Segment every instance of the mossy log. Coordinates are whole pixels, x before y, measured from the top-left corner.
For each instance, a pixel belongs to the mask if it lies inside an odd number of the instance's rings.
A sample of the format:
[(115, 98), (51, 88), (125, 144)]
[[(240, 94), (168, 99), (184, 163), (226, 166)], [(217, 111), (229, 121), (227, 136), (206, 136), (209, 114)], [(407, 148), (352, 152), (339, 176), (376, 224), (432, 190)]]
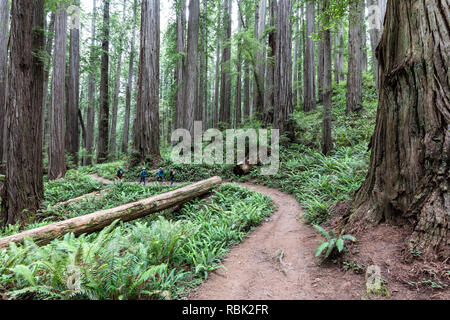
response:
[(207, 193), (222, 182), (221, 177), (212, 177), (212, 178), (189, 185), (169, 192), (157, 195), (141, 200), (114, 208), (100, 211), (90, 214), (55, 223), (0, 239), (0, 249), (9, 247), (9, 242), (22, 243), (26, 237), (30, 237), (39, 245), (44, 245), (61, 236), (68, 233), (74, 233), (76, 237), (82, 234), (97, 232), (111, 224), (116, 220), (130, 221), (179, 205)]

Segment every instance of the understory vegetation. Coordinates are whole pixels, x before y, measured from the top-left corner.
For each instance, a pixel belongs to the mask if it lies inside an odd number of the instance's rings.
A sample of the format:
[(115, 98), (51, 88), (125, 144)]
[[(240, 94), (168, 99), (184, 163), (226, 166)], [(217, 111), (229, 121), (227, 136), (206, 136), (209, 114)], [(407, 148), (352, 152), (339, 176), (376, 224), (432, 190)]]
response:
[[(324, 156), (320, 150), (323, 106), (319, 105), (317, 110), (306, 113), (300, 111), (294, 112), (293, 118), (296, 126), (296, 142), (280, 147), (280, 169), (278, 173), (269, 179), (260, 175), (260, 168), (256, 167), (246, 176), (237, 176), (233, 171), (234, 165), (209, 165), (205, 164), (197, 165), (173, 164), (170, 160), (170, 149), (164, 151), (163, 161), (158, 166), (175, 169), (175, 181), (181, 182), (202, 180), (216, 175), (234, 182), (252, 182), (281, 190), (295, 196), (302, 206), (305, 212), (304, 221), (313, 224), (320, 224), (327, 220), (330, 214), (329, 208), (338, 202), (351, 200), (355, 191), (361, 186), (367, 172), (370, 154), (368, 148), (371, 136), (374, 130), (377, 106), (377, 92), (373, 77), (370, 73), (365, 73), (363, 84), (363, 109), (357, 113), (347, 116), (345, 112), (346, 90), (346, 83), (342, 82), (334, 87), (332, 115), (333, 125), (334, 151), (328, 156)], [(126, 168), (127, 159), (124, 160), (80, 169), (87, 173), (95, 173), (105, 178), (112, 179), (118, 166), (125, 167), (125, 181), (137, 181), (141, 168)], [(151, 173), (150, 179), (156, 180), (156, 173)]]
[[(234, 185), (222, 185), (210, 199), (194, 200), (177, 211), (170, 210), (128, 223), (116, 223), (100, 232), (75, 238), (71, 233), (41, 248), (28, 239), (23, 246), (11, 243), (8, 250), (0, 251), (0, 293), (6, 299), (180, 299), (207, 277), (209, 272), (221, 267), (220, 262), (231, 246), (242, 241), (246, 234), (274, 210), (270, 198)], [(293, 117), (296, 125), (296, 141), (280, 149), (280, 171), (270, 179), (260, 175), (258, 166), (246, 176), (236, 176), (231, 165), (182, 165), (170, 163), (170, 149), (166, 149), (160, 167), (176, 169), (175, 181), (184, 183), (201, 180), (216, 175), (234, 182), (253, 181), (294, 195), (304, 208), (306, 222), (319, 225), (329, 217), (329, 207), (339, 201), (348, 201), (364, 179), (368, 164), (368, 144), (375, 120), (376, 106), (376, 91), (372, 79), (368, 79), (364, 88), (364, 110), (358, 114), (345, 116), (345, 83), (335, 87), (333, 114), (335, 151), (329, 156), (321, 155), (320, 146), (322, 108), (308, 113), (296, 112)], [(45, 186), (45, 207), (25, 229), (28, 229), (114, 207), (178, 188), (183, 185), (172, 186), (150, 183), (145, 187), (136, 183), (141, 167), (127, 168), (127, 158), (119, 161), (70, 170), (64, 179), (48, 182)], [(88, 176), (94, 173), (112, 181), (119, 166), (125, 168), (124, 182), (106, 185)], [(100, 196), (94, 195), (67, 205), (57, 205), (64, 201), (99, 190), (105, 192)], [(7, 236), (19, 232), (18, 225), (0, 229), (0, 236)], [(156, 173), (149, 168), (149, 182), (156, 181)]]
[[(224, 185), (214, 192), (210, 199), (194, 200), (183, 207), (179, 212), (165, 211), (162, 215), (150, 217), (129, 223), (121, 223), (117, 222), (98, 233), (76, 237), (71, 234), (65, 235), (63, 239), (58, 239), (43, 247), (39, 247), (30, 240), (19, 246), (11, 243), (9, 249), (0, 251), (0, 296), (9, 299), (180, 299), (192, 288), (208, 277), (208, 272), (221, 267), (220, 262), (231, 246), (242, 241), (247, 233), (272, 212), (273, 205), (269, 197), (232, 185)], [(156, 191), (152, 187), (148, 187), (145, 196)], [(118, 198), (118, 191), (111, 198)], [(135, 187), (123, 185), (123, 189)]]

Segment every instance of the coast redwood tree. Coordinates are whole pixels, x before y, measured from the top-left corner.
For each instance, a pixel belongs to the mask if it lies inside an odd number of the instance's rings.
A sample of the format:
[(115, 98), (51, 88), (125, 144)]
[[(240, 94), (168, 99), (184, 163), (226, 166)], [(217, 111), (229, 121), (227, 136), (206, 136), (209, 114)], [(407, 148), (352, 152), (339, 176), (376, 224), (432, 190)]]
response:
[(44, 0), (28, 1), (17, 0), (12, 1), (11, 18), (9, 73), (9, 90), (7, 104), (6, 124), (8, 129), (6, 136), (6, 180), (2, 191), (1, 225), (20, 223), (22, 225), (28, 222), (30, 215), (36, 212), (43, 198), (43, 175), (42, 164), (43, 100), (44, 66), (43, 61), (36, 55), (39, 51), (44, 50)]
[(136, 116), (134, 130), (134, 145), (135, 153), (132, 160), (132, 164), (138, 164), (145, 161), (154, 162), (160, 159), (160, 141), (159, 118), (159, 94), (160, 64), (159, 60), (160, 48), (160, 0), (142, 0), (141, 24), (140, 60), (139, 69), (138, 96), (136, 110)]
[(109, 132), (109, 76), (108, 78), (109, 70), (109, 58), (110, 22), (110, 0), (104, 0), (103, 3), (102, 49), (100, 83), (100, 93), (98, 123), (97, 156), (97, 163), (103, 163), (107, 161), (108, 152)]
[(388, 2), (384, 30), (377, 52), (380, 69), (380, 98), (375, 131), (371, 141), (372, 152), (369, 172), (352, 205), (346, 231), (359, 229), (368, 223), (375, 224), (382, 222), (399, 225), (411, 222), (414, 229), (409, 239), (409, 247), (413, 250), (418, 250), (427, 255), (449, 252), (450, 204), (449, 182), (450, 150), (450, 88), (448, 78), (450, 31), (450, 18), (447, 0), (390, 0)]

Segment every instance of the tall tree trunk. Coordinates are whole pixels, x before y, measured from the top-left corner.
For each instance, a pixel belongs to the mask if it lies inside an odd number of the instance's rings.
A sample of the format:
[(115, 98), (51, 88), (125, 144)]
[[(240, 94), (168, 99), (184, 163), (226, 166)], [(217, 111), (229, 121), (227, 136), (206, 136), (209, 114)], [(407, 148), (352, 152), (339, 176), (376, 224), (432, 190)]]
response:
[(274, 79), (275, 81), (275, 67), (276, 41), (277, 33), (276, 29), (277, 21), (277, 11), (278, 7), (277, 0), (269, 0), (269, 25), (271, 29), (268, 36), (268, 40), (269, 48), (267, 66), (267, 72), (265, 90), (264, 108), (265, 122), (266, 124), (273, 123), (274, 94), (275, 86)]
[(222, 41), (222, 57), (221, 74), (220, 97), (220, 116), (219, 121), (224, 124), (228, 126), (231, 124), (231, 79), (230, 74), (231, 46), (231, 34), (232, 12), (232, 7), (231, 0), (224, 0), (223, 20), (224, 30), (224, 35)]
[(7, 85), (7, 59), (8, 51), (9, 17), (9, 0), (0, 0), (0, 163), (6, 158), (4, 153), (4, 149), (6, 138), (5, 134), (6, 134), (5, 126), (6, 116)]
[(95, 52), (96, 24), (96, 0), (93, 0), (93, 9), (91, 37), (90, 62), (90, 69), (88, 79), (88, 104), (87, 117), (86, 124), (87, 122), (86, 135), (86, 149), (87, 155), (85, 158), (84, 162), (87, 167), (93, 163), (94, 141), (95, 114), (95, 72), (95, 66), (96, 56)]
[(315, 47), (314, 40), (311, 38), (315, 32), (314, 28), (315, 24), (315, 8), (314, 1), (312, 0), (307, 2), (306, 23), (305, 46), (304, 69), (304, 111), (307, 112), (316, 109), (315, 76)]
[(450, 199), (449, 184), (450, 168), (450, 86), (448, 80), (448, 68), (450, 56), (447, 46), (450, 42), (449, 29), (448, 1), (432, 0), (424, 1), (414, 0), (388, 0), (384, 32), (377, 50), (377, 57), (380, 64), (380, 97), (375, 132), (371, 141), (372, 151), (369, 171), (365, 181), (357, 194), (350, 211), (347, 230), (354, 231), (382, 221), (392, 224), (403, 224), (412, 223), (413, 232), (409, 240), (409, 252), (421, 251), (424, 257), (429, 255), (442, 253), (447, 259), (450, 248), (449, 225)]
[(245, 74), (244, 79), (244, 103), (243, 114), (244, 120), (248, 120), (250, 116), (250, 78), (251, 76), (249, 63), (250, 62), (246, 61), (244, 71)]
[(14, 0), (12, 4), (11, 15), (11, 45), (9, 65), (9, 86), (7, 108), (7, 131), (6, 178), (2, 198), (1, 220), (3, 225), (19, 223), (22, 225), (26, 224), (38, 209), (43, 198), (42, 145), (42, 128), (44, 65), (37, 52), (44, 50), (44, 0), (28, 1), (20, 1)]
[[(304, 47), (304, 7), (302, 2), (299, 6), (299, 13), (298, 11), (299, 18), (298, 33), (299, 49), (298, 56), (296, 57), (302, 56), (303, 58)], [(298, 75), (297, 77), (299, 82), (297, 86), (297, 94), (298, 100), (297, 104), (298, 106), (299, 102), (303, 102), (303, 63), (304, 63), (303, 59), (304, 58), (298, 60), (299, 63), (298, 63), (296, 71)]]
[(281, 135), (289, 129), (287, 121), (289, 116), (292, 112), (292, 41), (291, 22), (292, 0), (279, 1), (277, 25), (277, 45), (275, 71), (276, 86), (275, 91), (274, 125), (274, 129), (279, 129)]
[(129, 133), (130, 123), (131, 101), (131, 96), (133, 85), (133, 71), (134, 67), (135, 47), (135, 39), (137, 19), (137, 0), (134, 0), (133, 5), (133, 22), (131, 44), (130, 50), (129, 61), (128, 80), (126, 90), (126, 101), (124, 121), (122, 143), (122, 153), (127, 154), (128, 152)]
[(159, 110), (159, 99), (160, 65), (159, 61), (160, 47), (160, 0), (142, 0), (141, 29), (141, 41), (138, 90), (138, 98), (136, 110), (136, 119), (134, 127), (134, 147), (136, 151), (132, 160), (133, 164), (138, 164), (144, 161), (153, 164), (157, 163), (160, 159), (160, 133)]
[[(120, 90), (121, 70), (122, 64), (123, 42), (122, 38), (124, 37), (123, 33), (120, 37), (118, 52), (118, 57), (116, 74), (114, 90), (113, 109), (112, 117), (110, 134), (109, 153), (111, 159), (115, 159), (117, 155), (117, 136), (116, 138), (117, 130), (117, 118), (118, 114), (119, 94)], [(123, 7), (123, 22), (126, 18), (126, 0), (124, 0)]]
[(344, 43), (343, 34), (343, 26), (341, 23), (340, 25), (336, 25), (334, 35), (334, 67), (335, 83), (339, 83), (344, 79), (343, 75), (344, 71), (344, 62), (343, 47)]
[(50, 71), (52, 55), (53, 43), (54, 35), (55, 27), (54, 29), (55, 19), (55, 13), (51, 11), (50, 23), (47, 29), (47, 36), (45, 49), (47, 56), (45, 60), (44, 71), (44, 89), (43, 113), (44, 111), (43, 119), (43, 123), (44, 127), (43, 132), (43, 146), (48, 145), (49, 140), (50, 122), (51, 96), (51, 87), (49, 95), (49, 88), (50, 84), (49, 80), (50, 76)]
[(361, 60), (362, 70), (363, 72), (367, 72), (368, 68), (368, 63), (367, 44), (367, 31), (365, 23), (365, 3), (366, 1), (364, 0), (364, 4), (362, 18), (362, 62)]
[(59, 179), (65, 176), (66, 171), (65, 150), (65, 110), (66, 94), (65, 90), (66, 80), (66, 37), (67, 15), (65, 8), (57, 10), (55, 24), (55, 47), (53, 57), (52, 95), (50, 130), (49, 165), (48, 179), (51, 180)]
[(219, 105), (219, 93), (220, 87), (219, 89), (220, 81), (220, 42), (221, 42), (220, 38), (217, 39), (216, 50), (216, 62), (215, 83), (214, 101), (213, 110), (213, 128), (217, 128), (218, 121)]
[(65, 143), (66, 151), (71, 157), (76, 168), (78, 165), (78, 153), (80, 145), (79, 144), (80, 134), (78, 122), (79, 98), (80, 68), (80, 30), (74, 26), (70, 30), (69, 59), (68, 85), (67, 98), (66, 126)]
[(254, 113), (258, 119), (263, 120), (264, 118), (264, 94), (265, 60), (265, 45), (262, 36), (265, 29), (266, 23), (266, 0), (260, 0), (259, 6), (254, 10), (257, 14), (255, 18), (255, 38), (259, 43), (261, 47), (257, 48), (255, 56), (256, 58), (254, 70), (254, 80), (255, 80), (253, 105), (254, 107)]
[(207, 89), (207, 57), (208, 53), (207, 51), (208, 47), (207, 30), (207, 1), (203, 1), (203, 11), (201, 15), (201, 25), (200, 29), (201, 35), (201, 43), (200, 66), (199, 89), (198, 100), (198, 108), (196, 114), (196, 121), (202, 121), (203, 128), (206, 128), (206, 110), (207, 106), (206, 101)]
[(199, 5), (199, 0), (191, 0), (189, 4), (189, 18), (188, 25), (187, 48), (187, 59), (186, 68), (184, 72), (185, 76), (184, 102), (185, 108), (184, 125), (183, 127), (191, 133), (191, 137), (193, 138), (194, 130), (194, 122), (196, 115), (196, 111), (198, 100), (198, 72), (199, 26), (199, 14), (200, 10)]
[[(236, 117), (235, 115), (236, 122), (236, 127), (237, 127), (241, 124), (242, 120), (242, 115), (241, 117), (242, 109), (242, 63), (241, 58), (242, 58), (241, 54), (242, 46), (241, 40), (238, 41), (238, 42), (236, 66), (236, 95), (235, 99)], [(238, 19), (238, 32), (242, 32), (242, 24), (241, 19)], [(239, 15), (241, 15), (241, 12), (239, 12)]]
[(97, 158), (97, 163), (103, 163), (107, 161), (108, 150), (109, 118), (109, 80), (108, 76), (109, 70), (109, 40), (110, 28), (109, 24), (110, 16), (110, 0), (103, 0), (103, 17), (102, 40), (101, 74), (100, 85), (100, 102), (98, 124)]
[(363, 47), (363, 35), (362, 37), (363, 30), (362, 25), (364, 17), (364, 0), (359, 0), (350, 3), (349, 22), (349, 39), (348, 41), (349, 45), (348, 52), (349, 56), (348, 61), (347, 93), (346, 96), (347, 100), (346, 105), (346, 112), (348, 114), (361, 108), (362, 96), (362, 69)]
[(183, 128), (183, 121), (185, 113), (184, 106), (184, 82), (185, 80), (184, 69), (186, 50), (185, 38), (186, 18), (186, 0), (178, 0), (177, 5), (177, 44), (178, 62), (176, 72), (176, 80), (177, 89), (175, 117), (176, 119), (176, 129)]
[(295, 17), (296, 21), (294, 25), (295, 34), (294, 45), (293, 67), (293, 85), (292, 92), (293, 92), (292, 96), (293, 106), (297, 106), (298, 102), (298, 92), (297, 88), (299, 84), (298, 81), (298, 75), (297, 68), (298, 70), (299, 44), (300, 35), (299, 30), (299, 21), (300, 17), (298, 15), (298, 11), (295, 12)]
[[(322, 153), (325, 155), (329, 155), (333, 147), (331, 131), (331, 107), (332, 99), (331, 101), (332, 89), (332, 56), (331, 31), (329, 27), (323, 31), (323, 54), (324, 58), (323, 91), (323, 98), (324, 110), (323, 115), (322, 138)], [(323, 0), (323, 11), (325, 15), (325, 25), (328, 25), (331, 19), (330, 15), (327, 11), (330, 4), (329, 0)]]
[[(324, 31), (320, 19), (318, 19), (317, 28), (319, 35), (319, 39), (317, 43), (318, 62), (317, 63), (317, 78), (318, 98), (318, 102), (321, 103), (323, 102), (324, 72), (324, 47), (323, 43)], [(317, 8), (318, 12), (323, 12), (323, 0), (317, 0)]]

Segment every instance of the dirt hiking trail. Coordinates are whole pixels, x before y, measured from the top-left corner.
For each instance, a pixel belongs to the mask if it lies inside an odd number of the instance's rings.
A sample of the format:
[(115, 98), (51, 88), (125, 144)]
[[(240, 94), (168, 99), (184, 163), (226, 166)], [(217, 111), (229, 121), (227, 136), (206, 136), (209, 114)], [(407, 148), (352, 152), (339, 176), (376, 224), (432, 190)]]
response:
[(315, 231), (301, 222), (302, 210), (295, 198), (277, 190), (249, 184), (238, 184), (247, 188), (271, 197), (276, 207), (276, 211), (270, 216), (270, 220), (257, 228), (240, 244), (232, 248), (222, 263), (227, 269), (219, 269), (211, 273), (209, 279), (202, 284), (187, 299), (200, 300), (206, 299), (219, 300), (264, 300), (343, 299), (351, 299), (360, 298), (345, 290), (352, 284), (344, 280), (343, 273), (340, 279), (336, 279), (333, 274), (327, 275), (327, 270), (318, 270), (317, 261), (314, 257), (314, 252), (319, 243), (317, 235)]
[[(348, 258), (362, 263), (366, 266), (373, 264), (382, 265), (382, 274), (388, 281), (390, 297), (367, 296), (364, 273), (356, 274), (352, 270), (346, 271), (331, 263), (319, 265), (319, 260), (314, 257), (316, 248), (323, 240), (313, 228), (303, 223), (301, 219), (303, 212), (301, 206), (294, 197), (278, 190), (247, 183), (236, 183), (250, 190), (269, 196), (275, 205), (275, 210), (270, 217), (246, 237), (243, 242), (233, 247), (221, 263), (224, 267), (211, 272), (208, 279), (186, 297), (190, 300), (341, 300), (382, 299), (404, 300), (417, 299), (450, 299), (449, 290), (441, 291), (427, 291), (411, 290), (402, 275), (407, 275), (414, 271), (414, 266), (399, 263), (399, 253), (405, 238), (403, 229), (383, 224), (358, 238), (358, 253), (354, 253)], [(115, 182), (91, 174), (92, 178), (107, 184)]]

